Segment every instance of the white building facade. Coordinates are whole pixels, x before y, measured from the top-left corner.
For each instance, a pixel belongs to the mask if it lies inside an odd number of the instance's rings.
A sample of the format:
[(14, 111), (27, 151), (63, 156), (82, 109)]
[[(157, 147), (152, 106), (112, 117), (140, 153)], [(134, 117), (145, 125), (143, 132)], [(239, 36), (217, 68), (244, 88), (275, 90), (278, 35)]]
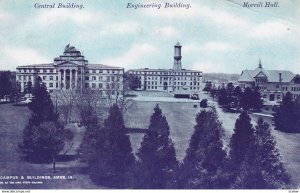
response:
[(138, 90), (148, 90), (165, 91), (170, 92), (175, 94), (178, 93), (183, 93), (188, 94), (197, 93), (201, 90), (200, 86), (202, 81), (202, 71), (199, 71), (182, 69), (181, 58), (182, 60), (181, 51), (181, 46), (178, 42), (174, 47), (174, 64), (173, 69), (150, 69), (146, 68), (140, 69), (133, 69), (129, 70), (129, 74), (136, 76), (141, 80), (141, 84)]
[(104, 92), (109, 90), (113, 95), (115, 91), (119, 91), (123, 90), (123, 80), (124, 68), (117, 67), (100, 64), (89, 64), (83, 55), (74, 46), (66, 45), (63, 55), (55, 58), (53, 63), (45, 64), (37, 64), (21, 66), (18, 66), (16, 72), (16, 80), (20, 83), (22, 92), (25, 89), (28, 82), (32, 82), (33, 86), (36, 78), (40, 77), (45, 84), (49, 92), (51, 92), (54, 90), (80, 90), (84, 88), (90, 88), (94, 90), (99, 90)]
[(273, 101), (278, 103), (282, 101), (283, 96), (288, 92), (292, 94), (294, 99), (300, 96), (300, 78), (299, 74), (295, 74), (290, 71), (282, 70), (265, 70), (262, 66), (261, 61), (259, 61), (259, 66), (254, 70), (243, 70), (239, 78), (238, 82), (241, 88), (245, 88), (248, 87), (252, 88), (254, 87), (258, 87), (265, 101)]

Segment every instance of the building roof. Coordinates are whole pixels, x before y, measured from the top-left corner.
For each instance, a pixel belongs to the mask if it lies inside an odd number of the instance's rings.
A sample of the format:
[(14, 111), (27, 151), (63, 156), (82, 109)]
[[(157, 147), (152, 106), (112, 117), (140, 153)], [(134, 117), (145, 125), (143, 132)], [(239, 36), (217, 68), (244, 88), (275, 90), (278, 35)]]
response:
[(146, 68), (142, 68), (140, 69), (129, 69), (129, 71), (154, 71), (165, 72), (163, 71), (172, 72), (201, 72), (202, 74), (202, 71), (192, 70), (188, 70), (184, 69), (180, 70), (176, 71), (178, 70), (168, 69), (152, 69)]
[(253, 82), (255, 81), (254, 77), (255, 77), (260, 73), (262, 73), (266, 75), (268, 83), (269, 82), (280, 82), (279, 80), (280, 72), (281, 74), (281, 82), (289, 82), (297, 75), (290, 71), (282, 70), (266, 70), (263, 68), (258, 67), (254, 70), (243, 70), (241, 75), (238, 80), (240, 82)]
[(17, 66), (17, 68), (38, 68), (45, 67), (49, 68), (50, 67), (54, 67), (53, 64), (54, 63), (48, 63), (44, 64), (37, 64), (25, 65)]
[(174, 46), (178, 47), (182, 47), (180, 43), (178, 41), (177, 44)]
[(85, 67), (88, 67), (90, 69), (106, 69), (104, 68), (109, 69), (125, 69), (121, 67), (119, 67), (106, 65), (100, 64), (89, 64)]

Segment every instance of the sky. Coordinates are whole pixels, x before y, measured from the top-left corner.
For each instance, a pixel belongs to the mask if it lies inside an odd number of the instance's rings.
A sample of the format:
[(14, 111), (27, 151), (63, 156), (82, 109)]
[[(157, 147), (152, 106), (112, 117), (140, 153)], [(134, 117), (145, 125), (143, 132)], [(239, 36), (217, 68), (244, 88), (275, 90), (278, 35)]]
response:
[[(278, 0), (279, 7), (268, 8), (264, 7), (250, 8), (243, 7), (243, 1), (239, 0), (148, 0), (62, 0), (58, 1), (52, 0), (0, 0), (0, 70), (15, 70), (17, 66), (22, 65), (52, 63), (54, 58), (62, 54), (66, 45), (71, 44), (81, 51), (90, 64), (103, 64), (122, 67), (126, 70), (140, 68), (164, 68), (169, 69), (173, 67), (174, 46), (178, 41), (182, 46), (182, 66), (186, 69), (199, 70), (205, 72), (240, 73), (245, 69), (256, 69), (260, 57), (264, 69), (289, 70), (300, 74), (300, 2), (296, 0)], [(127, 8), (128, 4), (161, 4), (162, 8)], [(164, 8), (165, 3), (172, 3), (190, 4), (190, 8)], [(57, 8), (58, 3), (72, 3), (85, 6), (83, 8)], [(34, 8), (35, 3), (42, 5), (55, 3), (55, 8)], [(261, 0), (248, 0), (249, 3), (265, 2)]]

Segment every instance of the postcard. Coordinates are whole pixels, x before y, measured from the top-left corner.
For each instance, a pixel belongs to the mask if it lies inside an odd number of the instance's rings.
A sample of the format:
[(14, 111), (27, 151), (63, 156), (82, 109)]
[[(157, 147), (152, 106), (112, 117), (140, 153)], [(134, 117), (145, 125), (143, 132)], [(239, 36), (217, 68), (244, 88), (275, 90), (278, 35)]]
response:
[(195, 189), (199, 190), (216, 189), (260, 190), (278, 189), (298, 192), (300, 185), (300, 67), (300, 20), (299, 1), (289, 0), (129, 0), (92, 0), (0, 0), (0, 189), (5, 190), (67, 189), (94, 190), (113, 189)]

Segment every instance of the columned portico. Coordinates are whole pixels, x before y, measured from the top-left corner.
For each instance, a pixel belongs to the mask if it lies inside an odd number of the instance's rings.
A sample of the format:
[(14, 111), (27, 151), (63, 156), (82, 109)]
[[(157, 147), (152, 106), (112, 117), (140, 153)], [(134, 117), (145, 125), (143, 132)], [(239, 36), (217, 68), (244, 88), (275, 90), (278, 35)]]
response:
[(78, 70), (73, 67), (69, 68), (65, 68), (58, 70), (58, 80), (59, 84), (58, 89), (69, 90), (74, 90), (78, 89), (77, 85), (78, 79)]

